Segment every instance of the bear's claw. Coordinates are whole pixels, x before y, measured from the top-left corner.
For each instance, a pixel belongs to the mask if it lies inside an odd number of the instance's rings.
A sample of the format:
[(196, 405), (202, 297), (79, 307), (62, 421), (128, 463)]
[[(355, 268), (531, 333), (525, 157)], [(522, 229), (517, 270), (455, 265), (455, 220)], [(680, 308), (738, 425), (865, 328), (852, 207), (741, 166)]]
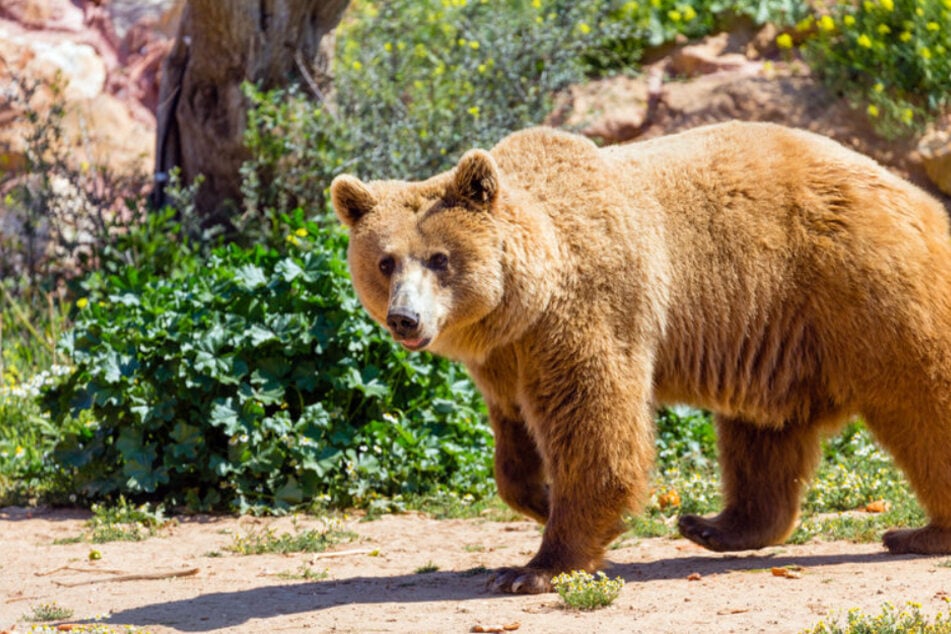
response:
[(488, 589), (493, 592), (519, 594), (538, 594), (552, 591), (551, 581), (552, 573), (547, 571), (530, 568), (504, 568), (498, 570), (487, 583)]

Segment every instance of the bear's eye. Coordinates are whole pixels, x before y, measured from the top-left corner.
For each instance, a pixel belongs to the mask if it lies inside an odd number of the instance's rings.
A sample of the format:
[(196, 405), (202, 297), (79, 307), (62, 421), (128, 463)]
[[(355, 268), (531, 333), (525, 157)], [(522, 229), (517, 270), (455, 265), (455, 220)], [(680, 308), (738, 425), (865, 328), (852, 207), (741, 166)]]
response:
[(379, 263), (379, 269), (384, 275), (388, 277), (393, 273), (395, 266), (395, 259), (391, 256), (386, 256), (381, 259)]
[(449, 262), (448, 256), (444, 253), (436, 253), (429, 258), (427, 262), (427, 267), (435, 271), (444, 271), (447, 269)]

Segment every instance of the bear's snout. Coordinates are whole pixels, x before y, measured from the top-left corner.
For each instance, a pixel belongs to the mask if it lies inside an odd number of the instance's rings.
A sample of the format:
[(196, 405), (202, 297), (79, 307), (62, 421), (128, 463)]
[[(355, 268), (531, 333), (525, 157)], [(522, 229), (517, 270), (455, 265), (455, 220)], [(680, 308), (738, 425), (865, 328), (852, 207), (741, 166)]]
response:
[(393, 307), (388, 311), (386, 322), (392, 333), (399, 339), (415, 339), (419, 334), (420, 317), (418, 313), (407, 307)]

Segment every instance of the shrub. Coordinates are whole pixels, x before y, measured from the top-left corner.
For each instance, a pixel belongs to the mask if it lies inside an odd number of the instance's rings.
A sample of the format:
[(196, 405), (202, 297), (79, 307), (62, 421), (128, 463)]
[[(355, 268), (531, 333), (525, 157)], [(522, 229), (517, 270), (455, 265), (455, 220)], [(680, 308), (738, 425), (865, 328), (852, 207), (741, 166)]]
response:
[(921, 604), (910, 602), (900, 609), (896, 608), (891, 603), (885, 603), (879, 615), (868, 615), (857, 609), (848, 610), (844, 624), (838, 619), (833, 619), (829, 622), (821, 621), (812, 629), (804, 630), (802, 634), (863, 634), (867, 633), (884, 634), (917, 634), (921, 633), (944, 634), (951, 633), (951, 613), (938, 613), (933, 621), (921, 613)]
[(254, 104), (245, 138), (253, 157), (244, 167), (244, 197), (249, 209), (240, 226), (251, 230), (261, 216), (272, 220), (300, 204), (322, 207), (326, 188), (334, 175), (346, 170), (367, 178), (422, 178), (450, 168), (462, 153), (474, 146), (490, 147), (508, 133), (542, 121), (552, 108), (554, 92), (584, 77), (583, 53), (595, 38), (592, 20), (597, 19), (596, 3), (572, 3), (565, 0), (487, 2), (476, 0), (396, 0), (356, 5), (356, 15), (338, 29), (333, 101), (310, 102), (298, 89), (261, 93), (248, 86), (247, 93)]
[(175, 279), (153, 276), (131, 265), (112, 275), (94, 274), (83, 284), (88, 294), (78, 301), (74, 327), (62, 341), (75, 366), (71, 374), (45, 395), (45, 405), (64, 435), (55, 452), (55, 460), (68, 468), (78, 490), (90, 497), (124, 494), (132, 499), (158, 499), (195, 508), (226, 507), (286, 507), (317, 498), (334, 505), (367, 505), (377, 497), (448, 489), (482, 495), (491, 484), (488, 435), (477, 394), (458, 368), (447, 362), (402, 351), (369, 320), (352, 293), (342, 256), (345, 237), (334, 222), (303, 222), (301, 212), (288, 224), (287, 253), (265, 248), (222, 247), (180, 270), (201, 270)]
[(861, 2), (846, 2), (840, 0), (815, 19), (809, 19), (800, 26), (813, 32), (804, 47), (807, 59), (829, 84), (845, 93), (856, 106), (864, 110), (878, 132), (886, 136), (894, 136), (922, 129), (926, 122), (951, 104), (951, 28), (951, 0), (865, 0)]
[(624, 585), (624, 581), (619, 577), (612, 580), (600, 571), (593, 575), (583, 571), (576, 571), (569, 573), (563, 573), (553, 578), (552, 585), (567, 607), (578, 610), (592, 610), (610, 605), (619, 595)]
[(589, 72), (611, 72), (636, 67), (647, 47), (658, 47), (681, 38), (696, 39), (726, 28), (738, 18), (746, 18), (758, 26), (771, 22), (778, 24), (793, 24), (805, 17), (810, 9), (804, 0), (611, 0), (603, 3), (589, 3), (595, 6), (602, 5), (601, 12), (605, 14), (599, 24), (598, 37), (585, 53)]

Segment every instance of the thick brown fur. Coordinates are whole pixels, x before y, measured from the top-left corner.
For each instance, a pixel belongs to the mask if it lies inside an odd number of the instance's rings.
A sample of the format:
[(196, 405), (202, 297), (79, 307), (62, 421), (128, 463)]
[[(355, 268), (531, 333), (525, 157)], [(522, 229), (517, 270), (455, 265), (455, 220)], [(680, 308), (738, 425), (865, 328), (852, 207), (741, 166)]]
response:
[(802, 491), (818, 461), (820, 435), (861, 414), (879, 441), (894, 455), (931, 518), (928, 528), (886, 533), (885, 544), (892, 552), (951, 553), (951, 251), (946, 213), (936, 201), (866, 158), (817, 135), (772, 125), (735, 123), (711, 126), (656, 140), (601, 149), (583, 138), (543, 128), (510, 135), (489, 152), (467, 152), (456, 169), (422, 182), (363, 182), (340, 176), (331, 187), (337, 214), (351, 229), (349, 261), (356, 290), (368, 312), (410, 349), (425, 349), (464, 362), (486, 398), (496, 439), (495, 473), (501, 496), (516, 509), (547, 524), (540, 550), (526, 566), (498, 571), (493, 587), (512, 592), (545, 592), (554, 573), (599, 567), (606, 546), (621, 531), (621, 516), (643, 498), (654, 453), (652, 415), (658, 403), (688, 403), (717, 412), (725, 507), (715, 518), (681, 517), (680, 528), (685, 537), (715, 550), (750, 549), (784, 541), (796, 524)]

